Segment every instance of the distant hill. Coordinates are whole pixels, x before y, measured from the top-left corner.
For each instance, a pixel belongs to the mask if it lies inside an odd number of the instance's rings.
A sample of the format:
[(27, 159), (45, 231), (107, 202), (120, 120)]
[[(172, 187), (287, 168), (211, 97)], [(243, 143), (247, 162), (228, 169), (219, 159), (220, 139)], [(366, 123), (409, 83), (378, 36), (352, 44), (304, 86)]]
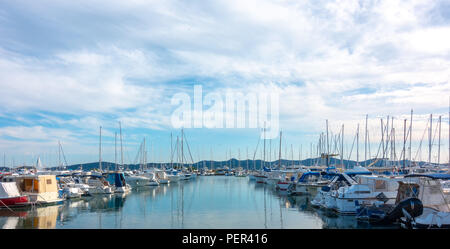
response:
[[(205, 160), (190, 164), (185, 163), (184, 166), (187, 167), (194, 166), (192, 167), (201, 169), (204, 165), (210, 169), (216, 169), (226, 167), (236, 168), (240, 165), (243, 169), (247, 169), (247, 160), (238, 160), (234, 158), (226, 161), (215, 161)], [(323, 161), (319, 158), (309, 158), (311, 159), (300, 160), (290, 160), (282, 159), (282, 165), (300, 165), (311, 166), (316, 164), (317, 161), (319, 165), (325, 165), (325, 158)], [(91, 170), (99, 168), (99, 162), (90, 162), (92, 163), (76, 164), (68, 166), (67, 169), (72, 170), (83, 168), (83, 170)], [(261, 169), (262, 164), (262, 160), (248, 160), (248, 169)], [(147, 167), (155, 167), (160, 168), (163, 166), (169, 167), (171, 163), (147, 163)], [(110, 162), (102, 162), (102, 169), (106, 169), (115, 170), (115, 164)], [(351, 168), (356, 166), (356, 161), (350, 160), (342, 160), (346, 168)], [(131, 170), (139, 169), (140, 165), (138, 164), (125, 164), (124, 167)], [(340, 165), (341, 163), (340, 159), (334, 158), (330, 158), (330, 165)], [(271, 166), (274, 167), (278, 165), (278, 160), (270, 162), (266, 162), (267, 167)], [(363, 161), (359, 163), (361, 166), (368, 165), (374, 161), (374, 159), (370, 159), (365, 162)], [(381, 167), (384, 162), (379, 161), (373, 165)], [(10, 168), (0, 167), (0, 171), (8, 171)], [(414, 162), (420, 165), (424, 165), (426, 163), (421, 161), (422, 162)], [(59, 167), (51, 167), (46, 169), (56, 170)], [(399, 166), (403, 165), (403, 161), (399, 161)], [(409, 161), (407, 160), (405, 165), (409, 165)], [(24, 166), (27, 168), (32, 168), (32, 166)], [(174, 164), (175, 167), (178, 164)]]
[[(246, 170), (247, 166), (247, 161), (248, 161), (248, 169), (260, 169), (262, 165), (262, 160), (240, 160), (240, 161), (234, 158), (226, 161), (215, 161), (205, 160), (197, 162), (193, 164), (189, 164), (185, 163), (184, 166), (187, 167), (193, 166), (195, 168), (202, 168), (205, 166), (211, 169), (223, 168), (225, 166), (233, 168), (237, 168), (239, 165)], [(300, 165), (311, 166), (316, 164), (317, 161), (319, 165), (325, 165), (325, 158), (322, 162), (320, 158), (309, 158), (311, 159), (300, 160), (290, 160), (282, 159), (282, 165)], [(77, 164), (68, 166), (67, 169), (73, 170), (83, 168), (83, 170), (90, 170), (99, 168), (99, 162), (91, 162), (93, 163)], [(147, 163), (147, 167), (154, 167), (161, 168), (162, 166), (169, 167), (171, 163)], [(356, 161), (350, 160), (342, 160), (346, 168), (351, 168), (356, 166)], [(115, 164), (110, 162), (102, 162), (102, 169), (115, 169)], [(125, 164), (124, 167), (131, 170), (139, 169), (140, 165), (138, 164)], [(340, 165), (341, 163), (340, 159), (334, 158), (330, 158), (330, 165)], [(278, 165), (278, 160), (270, 162), (266, 162), (267, 167), (271, 166), (274, 167)], [(370, 159), (365, 162), (363, 161), (359, 163), (361, 166), (368, 165), (376, 159)], [(380, 160), (373, 165), (375, 166), (383, 167), (383, 161)], [(420, 165), (426, 164), (425, 162), (415, 162)], [(398, 161), (399, 166), (403, 165), (403, 161)], [(405, 165), (409, 165), (409, 161), (407, 160)], [(57, 169), (57, 167), (52, 167), (51, 170)], [(174, 164), (175, 166), (178, 164)]]

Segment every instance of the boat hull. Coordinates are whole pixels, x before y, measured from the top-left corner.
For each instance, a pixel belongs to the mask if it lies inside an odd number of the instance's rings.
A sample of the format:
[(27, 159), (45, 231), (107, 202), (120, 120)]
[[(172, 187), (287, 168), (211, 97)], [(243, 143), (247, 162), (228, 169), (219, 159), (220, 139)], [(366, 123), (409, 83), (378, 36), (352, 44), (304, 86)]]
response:
[(16, 197), (0, 198), (0, 207), (13, 207), (31, 205), (27, 196), (18, 196)]

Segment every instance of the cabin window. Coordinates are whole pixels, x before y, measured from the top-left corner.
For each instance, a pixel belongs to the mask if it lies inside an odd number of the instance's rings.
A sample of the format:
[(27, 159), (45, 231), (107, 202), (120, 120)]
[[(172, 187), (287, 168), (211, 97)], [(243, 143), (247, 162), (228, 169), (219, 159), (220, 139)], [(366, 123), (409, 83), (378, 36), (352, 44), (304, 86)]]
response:
[(47, 179), (46, 182), (48, 184), (52, 184), (52, 180), (51, 179)]
[(386, 189), (386, 182), (382, 180), (376, 180), (375, 183), (375, 189)]
[(370, 194), (370, 191), (356, 191), (353, 193), (360, 194)]

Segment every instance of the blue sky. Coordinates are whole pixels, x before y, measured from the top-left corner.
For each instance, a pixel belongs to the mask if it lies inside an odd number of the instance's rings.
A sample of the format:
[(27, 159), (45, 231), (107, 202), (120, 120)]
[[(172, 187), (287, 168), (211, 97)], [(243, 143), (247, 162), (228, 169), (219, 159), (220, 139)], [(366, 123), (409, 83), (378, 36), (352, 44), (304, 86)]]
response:
[[(413, 157), (417, 152), (430, 112), (436, 125), (438, 116), (442, 115), (441, 161), (448, 161), (448, 110), (450, 87), (450, 3), (446, 1), (244, 1), (225, 0), (221, 1), (19, 1), (0, 1), (0, 149), (6, 156), (7, 164), (31, 164), (39, 154), (45, 165), (54, 165), (57, 161), (58, 139), (62, 144), (69, 164), (88, 162), (98, 160), (98, 129), (103, 126), (103, 160), (114, 161), (114, 132), (118, 131), (118, 121), (122, 123), (125, 145), (125, 161), (130, 163), (134, 161), (141, 140), (146, 136), (149, 154), (153, 143), (153, 161), (168, 160), (170, 148), (170, 134), (179, 135), (179, 130), (172, 127), (170, 117), (176, 106), (171, 105), (171, 97), (180, 92), (192, 93), (194, 85), (202, 85), (204, 93), (229, 90), (247, 93), (262, 91), (277, 92), (280, 97), (280, 126), (284, 132), (285, 146), (293, 145), (294, 155), (298, 158), (298, 148), (302, 144), (304, 157), (308, 154), (311, 143), (317, 143), (319, 135), (325, 128), (325, 119), (329, 120), (331, 130), (336, 134), (344, 123), (346, 128), (345, 145), (350, 149), (358, 122), (363, 127), (365, 115), (369, 114), (369, 134), (374, 149), (380, 139), (380, 117), (394, 116), (398, 143), (396, 147), (401, 148), (403, 118), (409, 118), (410, 108), (414, 109)], [(260, 129), (204, 129), (185, 129), (195, 158), (210, 158), (211, 147), (214, 159), (223, 160), (229, 150), (235, 158), (240, 150), (243, 159), (248, 147), (252, 156), (258, 140)], [(433, 162), (437, 157), (437, 137), (433, 146)], [(428, 157), (424, 151), (421, 160)]]

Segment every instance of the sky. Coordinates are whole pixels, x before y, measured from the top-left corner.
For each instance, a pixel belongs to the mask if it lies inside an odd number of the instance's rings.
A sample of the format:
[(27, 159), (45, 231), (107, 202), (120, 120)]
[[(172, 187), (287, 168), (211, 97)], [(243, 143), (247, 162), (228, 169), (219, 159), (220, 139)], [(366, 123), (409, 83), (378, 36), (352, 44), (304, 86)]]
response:
[[(102, 161), (115, 161), (115, 135), (121, 122), (125, 163), (134, 163), (141, 143), (145, 136), (148, 154), (147, 159), (152, 162), (169, 161), (171, 156), (171, 132), (175, 141), (181, 130), (173, 126), (171, 116), (178, 107), (171, 102), (176, 94), (193, 95), (194, 85), (202, 85), (204, 95), (214, 92), (223, 94), (228, 91), (246, 93), (276, 93), (279, 97), (279, 126), (283, 132), (283, 158), (306, 158), (316, 146), (321, 132), (325, 131), (328, 119), (330, 136), (338, 134), (344, 123), (344, 158), (356, 159), (355, 148), (351, 149), (359, 123), (359, 159), (364, 159), (364, 127), (367, 114), (371, 152), (369, 158), (375, 157), (381, 138), (380, 118), (394, 117), (397, 155), (402, 152), (403, 120), (408, 119), (413, 108), (412, 159), (428, 160), (428, 119), (433, 115), (432, 161), (438, 162), (438, 118), (442, 115), (440, 162), (448, 162), (450, 74), (450, 1), (323, 1), (216, 0), (212, 1), (139, 1), (84, 1), (12, 1), (0, 0), (0, 149), (8, 166), (34, 163), (39, 155), (45, 167), (58, 165), (58, 140), (62, 145), (68, 165), (99, 160), (99, 127), (102, 126)], [(262, 124), (255, 128), (188, 128), (184, 130), (194, 161), (209, 159), (247, 158), (261, 158), (261, 151), (255, 152), (261, 133)], [(266, 141), (267, 148), (272, 148), (269, 159), (274, 160), (279, 141), (278, 137)]]

